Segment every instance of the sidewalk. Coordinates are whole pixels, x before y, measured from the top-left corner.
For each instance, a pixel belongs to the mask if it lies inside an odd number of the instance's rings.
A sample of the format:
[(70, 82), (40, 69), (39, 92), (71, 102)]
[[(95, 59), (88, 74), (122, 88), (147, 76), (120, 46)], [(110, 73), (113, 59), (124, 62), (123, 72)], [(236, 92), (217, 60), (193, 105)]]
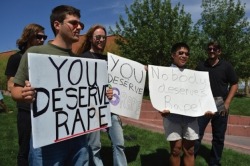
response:
[[(250, 155), (250, 139), (249, 137), (237, 136), (230, 135), (226, 135), (224, 144), (225, 148), (230, 149), (232, 149), (236, 151), (241, 153), (248, 154)], [(203, 142), (206, 143), (211, 144), (212, 136), (213, 135), (209, 133), (205, 133), (207, 134), (204, 136)]]
[[(250, 117), (237, 116), (233, 115), (229, 117), (228, 126), (226, 133), (225, 141), (224, 144), (225, 148), (232, 149), (238, 152), (250, 155)], [(164, 133), (163, 125), (162, 122), (162, 118), (159, 113), (155, 110), (154, 109), (151, 104), (150, 101), (144, 100), (141, 109), (142, 107), (141, 114), (139, 120), (137, 120), (129, 118), (121, 117), (123, 124), (127, 124), (135, 126), (141, 128), (149, 130), (155, 132)], [(210, 123), (206, 130), (203, 140), (204, 143), (211, 144), (212, 137)]]
[[(237, 136), (230, 135), (226, 135), (226, 136), (224, 144), (225, 148), (232, 149), (238, 152), (250, 155), (250, 139), (249, 137)], [(163, 126), (158, 125), (160, 124), (155, 124), (149, 121), (146, 122), (144, 121), (121, 117), (123, 124), (127, 125), (126, 124), (134, 126), (148, 130), (155, 132), (164, 133), (164, 131)], [(204, 143), (211, 144), (212, 136), (212, 134), (210, 133), (205, 133), (203, 140)]]

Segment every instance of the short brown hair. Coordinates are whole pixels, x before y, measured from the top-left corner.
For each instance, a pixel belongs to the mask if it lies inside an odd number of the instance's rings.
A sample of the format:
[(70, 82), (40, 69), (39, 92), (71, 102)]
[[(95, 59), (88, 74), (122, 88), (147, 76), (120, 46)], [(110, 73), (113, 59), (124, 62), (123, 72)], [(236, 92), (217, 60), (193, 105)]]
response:
[(215, 41), (211, 41), (207, 44), (207, 48), (209, 48), (209, 46), (212, 46), (220, 50), (221, 50), (221, 46), (220, 46), (219, 42)]
[(56, 7), (52, 10), (52, 12), (50, 16), (50, 22), (52, 30), (54, 34), (55, 35), (56, 35), (56, 31), (54, 26), (54, 22), (57, 21), (61, 23), (63, 22), (67, 15), (72, 15), (76, 16), (80, 18), (81, 17), (80, 10), (75, 8), (71, 6), (65, 5), (61, 5)]

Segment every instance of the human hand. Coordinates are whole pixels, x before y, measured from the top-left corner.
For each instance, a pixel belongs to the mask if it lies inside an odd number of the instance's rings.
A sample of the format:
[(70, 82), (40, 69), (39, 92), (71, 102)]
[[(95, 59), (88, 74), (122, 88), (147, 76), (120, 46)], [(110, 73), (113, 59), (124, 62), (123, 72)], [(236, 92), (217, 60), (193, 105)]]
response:
[(213, 117), (214, 113), (210, 111), (207, 111), (207, 113), (206, 111), (204, 115), (209, 118)]
[(225, 108), (224, 110), (220, 112), (221, 117), (222, 116), (225, 116), (229, 114), (229, 109)]
[(160, 112), (162, 117), (165, 117), (169, 115), (170, 113), (170, 111), (168, 110), (162, 110), (164, 111)]
[(224, 111), (223, 109), (220, 113), (221, 116), (225, 116), (229, 114), (229, 104), (225, 102), (224, 105)]
[(31, 87), (31, 86), (30, 82), (26, 80), (25, 83), (25, 85), (22, 89), (21, 94), (24, 101), (28, 103), (32, 103), (35, 99), (36, 93), (35, 88)]
[(113, 90), (111, 86), (110, 85), (106, 92), (106, 95), (109, 100), (111, 100), (113, 97)]

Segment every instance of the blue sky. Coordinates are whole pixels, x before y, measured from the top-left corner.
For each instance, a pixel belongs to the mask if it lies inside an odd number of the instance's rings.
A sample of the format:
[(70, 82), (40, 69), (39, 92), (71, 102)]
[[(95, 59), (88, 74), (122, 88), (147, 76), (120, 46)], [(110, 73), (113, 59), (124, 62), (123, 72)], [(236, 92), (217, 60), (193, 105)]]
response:
[[(48, 36), (47, 41), (54, 38), (50, 25), (49, 17), (52, 9), (56, 6), (64, 4), (73, 6), (81, 10), (81, 20), (85, 25), (85, 29), (80, 33), (83, 34), (93, 25), (98, 23), (104, 25), (107, 29), (109, 26), (113, 27), (118, 20), (120, 14), (126, 19), (125, 10), (125, 5), (130, 6), (133, 2), (133, 0), (2, 0), (0, 6), (1, 25), (0, 32), (1, 41), (0, 44), (0, 52), (16, 49), (16, 41), (20, 36), (22, 32), (24, 27), (28, 24), (32, 23), (36, 23), (41, 25), (45, 27), (45, 32)], [(193, 22), (200, 18), (200, 14), (202, 10), (200, 7), (201, 3), (201, 0), (172, 0), (172, 3), (175, 4), (180, 1), (185, 7), (185, 11), (191, 14)], [(249, 21), (250, 21), (250, 2), (247, 3), (245, 11)], [(250, 0), (241, 0), (242, 3), (245, 3)]]

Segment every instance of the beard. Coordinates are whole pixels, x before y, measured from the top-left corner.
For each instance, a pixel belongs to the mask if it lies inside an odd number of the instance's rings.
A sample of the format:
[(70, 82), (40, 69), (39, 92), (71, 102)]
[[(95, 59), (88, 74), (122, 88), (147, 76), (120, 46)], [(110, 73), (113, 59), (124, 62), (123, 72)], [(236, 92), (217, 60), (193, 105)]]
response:
[(217, 56), (214, 54), (210, 54), (208, 58), (208, 59), (213, 60), (217, 59)]
[(94, 50), (99, 50), (97, 51), (103, 52), (104, 48), (105, 48), (105, 44), (99, 44), (93, 43), (92, 47), (93, 47)]

